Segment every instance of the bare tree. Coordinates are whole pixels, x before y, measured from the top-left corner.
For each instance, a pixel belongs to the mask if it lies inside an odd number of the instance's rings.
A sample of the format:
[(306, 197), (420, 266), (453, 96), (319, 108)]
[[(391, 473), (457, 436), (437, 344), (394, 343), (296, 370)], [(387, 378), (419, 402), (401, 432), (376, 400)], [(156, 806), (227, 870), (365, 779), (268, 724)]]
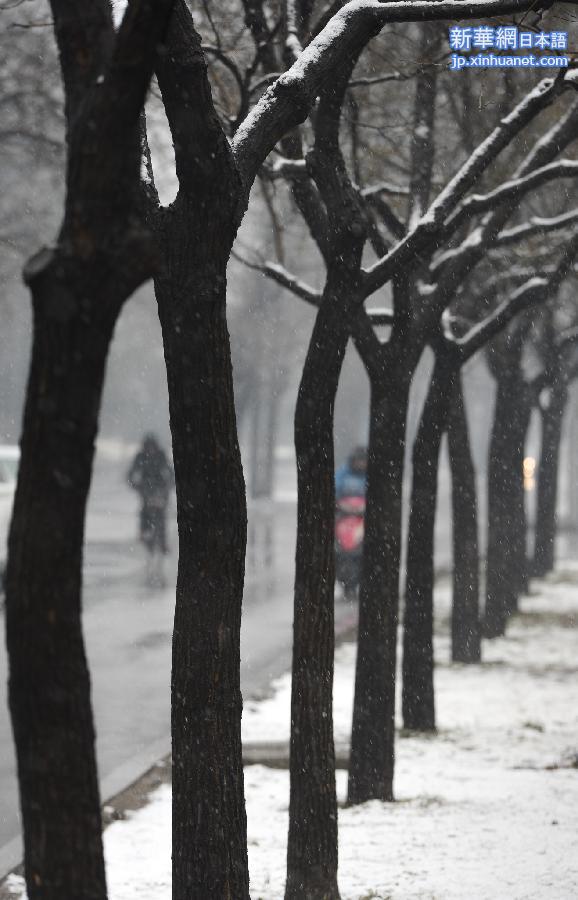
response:
[[(369, 0), (333, 9), (310, 29), (312, 38), (295, 61), (292, 49), (300, 25), (287, 31), (288, 70), (279, 76), (272, 75), (271, 45), (273, 31), (261, 4), (246, 4), (246, 21), (256, 40), (256, 55), (248, 69), (251, 75), (263, 65), (268, 87), (250, 112), (242, 89), (240, 107), (229, 126), (235, 132), (230, 145), (212, 100), (201, 43), (185, 3), (176, 2), (167, 54), (158, 67), (158, 79), (174, 142), (179, 191), (175, 203), (153, 215), (163, 262), (156, 286), (167, 364), (176, 477), (180, 548), (172, 679), (174, 791), (173, 850), (173, 894), (179, 898), (192, 889), (208, 895), (230, 891), (238, 898), (248, 894), (240, 742), (239, 635), (246, 529), (244, 488), (236, 434), (229, 349), (225, 320), (226, 263), (255, 178), (273, 147), (304, 119), (345, 59), (354, 58), (387, 22), (444, 19), (455, 12), (454, 5), (425, 2), (402, 8)], [(468, 17), (525, 8), (523, 0), (468, 5)], [(318, 637), (327, 654), (318, 664), (326, 673), (333, 650), (332, 618), (325, 617)], [(310, 756), (330, 766), (332, 750), (327, 740), (319, 754)], [(309, 767), (306, 775), (317, 798), (315, 770)], [(311, 845), (330, 848), (332, 839)], [(312, 708), (310, 720), (322, 721)], [(330, 560), (331, 549), (318, 557)], [(326, 527), (324, 541), (333, 543)], [(335, 853), (326, 870), (334, 868)]]
[[(446, 302), (438, 289), (430, 305), (426, 290), (421, 298), (421, 330), (412, 321), (411, 346), (408, 325), (410, 315), (403, 272), (426, 249), (433, 253), (452, 230), (452, 217), (458, 229), (477, 210), (482, 213), (524, 193), (519, 184), (506, 188), (493, 199), (474, 197), (461, 207), (460, 201), (503, 148), (565, 89), (562, 83), (547, 82), (534, 91), (495, 130), (429, 211), (418, 217), (411, 230), (389, 250), (345, 170), (336, 132), (340, 108), (332, 114), (330, 137), (320, 144), (325, 115), (316, 125), (314, 150), (303, 161), (300, 141), (284, 147), (285, 155), (270, 170), (271, 177), (286, 177), (327, 267), (326, 285), (322, 295), (277, 264), (257, 266), (271, 278), (320, 309), (305, 368), (305, 384), (318, 390), (300, 393), (298, 449), (300, 501), (298, 546), (308, 552), (296, 585), (295, 664), (292, 719), (295, 733), (291, 746), (297, 763), (305, 753), (316, 765), (296, 766), (291, 792), (302, 791), (303, 809), (313, 810), (318, 820), (324, 811), (317, 804), (316, 786), (331, 783), (323, 778), (334, 751), (324, 732), (316, 735), (301, 723), (331, 717), (330, 692), (324, 687), (332, 672), (333, 624), (328, 578), (332, 580), (332, 525), (323, 527), (323, 520), (333, 523), (332, 448), (327, 435), (344, 343), (342, 322), (346, 319), (369, 372), (376, 403), (371, 421), (379, 442), (370, 446), (370, 473), (366, 549), (367, 571), (372, 574), (371, 591), (379, 591), (379, 601), (373, 600), (374, 615), (361, 623), (358, 665), (368, 669), (368, 680), (358, 687), (361, 704), (371, 706), (359, 731), (359, 750), (365, 768), (362, 790), (349, 798), (390, 797), (393, 772), (393, 676), (395, 631), (399, 553), (399, 524), (405, 425), (404, 384), (408, 391), (413, 370)], [(354, 252), (359, 233), (366, 233), (383, 258), (370, 269), (355, 274), (353, 255), (346, 253), (335, 260), (327, 232), (340, 238), (351, 227), (346, 248)], [(297, 819), (299, 807), (296, 799), (290, 830), (313, 836), (308, 854), (301, 849), (295, 863), (308, 866), (318, 846), (315, 830), (323, 827), (329, 849), (334, 828), (329, 800), (324, 806), (325, 822)], [(395, 282), (394, 312), (364, 314), (360, 308), (364, 299), (390, 280)], [(316, 629), (318, 683), (324, 686), (313, 693), (302, 688), (311, 667), (310, 625), (306, 627), (307, 618)], [(397, 322), (397, 336), (382, 347), (370, 325)], [(332, 162), (330, 176), (316, 164), (320, 147)], [(383, 574), (392, 579), (389, 594), (393, 607), (383, 603)], [(494, 235), (489, 227), (483, 251), (499, 234), (505, 215)], [(322, 421), (322, 440), (305, 422)], [(367, 198), (382, 193), (378, 187), (363, 193)], [(461, 254), (457, 253), (459, 264), (468, 253), (466, 240)], [(303, 698), (320, 706), (302, 709)], [(325, 850), (328, 867), (335, 856)], [(335, 323), (329, 304), (340, 314)], [(372, 456), (378, 470), (371, 476)], [(341, 263), (348, 275), (337, 273)], [(380, 217), (391, 223), (391, 214)]]
[(16, 745), (25, 849), (25, 873), (29, 898), (104, 898), (106, 893), (89, 677), (81, 628), (81, 571), (84, 522), (106, 360), (114, 326), (124, 301), (152, 272), (151, 241), (138, 216), (140, 171), (139, 117), (171, 2), (130, 2), (118, 34), (114, 32), (109, 4), (102, 0), (88, 13), (82, 3), (53, 0), (52, 7), (64, 86), (68, 158), (64, 217), (57, 242), (28, 261), (24, 276), (32, 294), (34, 337), (21, 444), (22, 455), (10, 535), (6, 585), (7, 642), (10, 666), (10, 705)]
[[(570, 371), (568, 351), (574, 344), (576, 337), (573, 329), (559, 334), (553, 340), (554, 353), (538, 375), (529, 378), (524, 371), (523, 354), (529, 338), (531, 322), (522, 320), (491, 348), (488, 357), (491, 371), (497, 381), (497, 388), (488, 471), (488, 542), (486, 564), (486, 602), (484, 629), (486, 636), (495, 637), (504, 634), (509, 616), (516, 611), (519, 596), (526, 591), (530, 568), (527, 558), (527, 533), (523, 465), (526, 439), (531, 413), (545, 391), (553, 389), (557, 381), (562, 400)], [(555, 497), (548, 501), (549, 509), (538, 509), (539, 515), (544, 515), (546, 528), (555, 512)], [(553, 411), (554, 435), (560, 427), (562, 411), (559, 407)], [(547, 443), (550, 438), (547, 425), (544, 433)], [(543, 483), (540, 493), (546, 491)]]
[[(578, 236), (574, 236), (563, 246), (559, 264), (549, 278), (531, 278), (465, 337), (456, 339), (450, 330), (441, 329), (433, 342), (435, 365), (413, 449), (413, 478), (409, 524), (402, 668), (403, 678), (402, 707), (405, 728), (423, 731), (435, 730), (433, 634), (433, 546), (439, 458), (442, 437), (448, 426), (451, 407), (456, 392), (461, 367), (492, 338), (506, 327), (514, 316), (551, 296), (571, 269), (578, 250)], [(456, 621), (451, 631), (461, 636), (466, 618), (480, 636), (476, 624), (466, 612), (469, 606), (456, 609)], [(470, 634), (462, 638), (473, 654), (475, 636)]]
[(479, 606), (480, 595), (479, 574), (480, 569), (478, 523), (478, 502), (475, 470), (472, 456), (468, 423), (465, 408), (461, 372), (456, 383), (450, 407), (447, 432), (451, 477), (453, 568), (451, 628), (451, 657), (453, 662), (475, 663), (481, 660), (481, 632)]
[[(434, 254), (429, 269), (413, 293), (398, 280), (391, 337), (373, 364), (371, 422), (364, 568), (360, 596), (360, 621), (350, 779), (350, 800), (392, 796), (394, 731), (393, 725), (401, 508), (401, 484), (405, 430), (405, 412), (409, 383), (423, 349), (430, 339), (441, 312), (450, 304), (458, 287), (492, 245), (500, 245), (532, 231), (532, 224), (508, 231), (501, 230), (521, 199), (520, 185), (506, 184), (484, 199), (475, 195), (462, 199), (495, 158), (565, 88), (562, 80), (543, 82), (521, 100), (514, 110), (497, 125), (419, 220), (384, 258), (367, 271), (368, 286), (374, 289), (409, 262), (414, 252)], [(575, 136), (576, 107), (556, 129), (539, 141), (516, 173), (519, 180), (550, 161)], [(452, 237), (475, 209), (486, 214), (479, 229), (465, 236), (460, 244), (452, 246)], [(435, 253), (448, 240), (449, 249)]]
[(537, 473), (537, 499), (534, 542), (531, 572), (533, 576), (542, 577), (554, 568), (557, 520), (558, 471), (563, 418), (567, 406), (569, 385), (575, 376), (575, 349), (578, 338), (578, 333), (575, 327), (559, 330), (555, 326), (552, 313), (547, 321), (543, 359), (544, 369), (534, 386), (534, 393), (541, 420), (541, 445)]

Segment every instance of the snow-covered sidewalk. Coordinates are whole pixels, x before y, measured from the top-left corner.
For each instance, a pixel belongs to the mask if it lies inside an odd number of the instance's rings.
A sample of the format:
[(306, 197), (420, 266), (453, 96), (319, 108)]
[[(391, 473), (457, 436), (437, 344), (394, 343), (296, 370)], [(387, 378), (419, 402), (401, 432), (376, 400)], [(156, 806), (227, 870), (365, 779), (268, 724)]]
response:
[[(439, 734), (425, 739), (401, 733), (397, 748), (396, 804), (371, 803), (340, 811), (340, 883), (343, 899), (380, 898), (391, 900), (571, 900), (578, 895), (578, 630), (578, 584), (572, 577), (567, 583), (543, 582), (533, 588), (540, 591), (522, 601), (522, 614), (513, 621), (507, 637), (484, 645), (484, 664), (470, 667), (450, 665), (447, 632), (447, 586), (437, 591), (438, 619), (436, 687)], [(148, 805), (106, 828), (105, 838), (110, 900), (170, 900), (170, 786), (163, 785), (152, 794)], [(245, 770), (252, 900), (283, 898), (288, 801), (288, 772), (253, 766)], [(288, 738), (290, 679), (287, 675), (276, 683), (273, 698), (246, 706), (242, 731), (247, 742)], [(346, 643), (336, 652), (335, 725), (337, 744), (347, 744), (351, 718), (355, 646)], [(340, 798), (345, 798), (346, 772), (337, 772)], [(21, 880), (12, 878), (12, 888), (18, 888)]]

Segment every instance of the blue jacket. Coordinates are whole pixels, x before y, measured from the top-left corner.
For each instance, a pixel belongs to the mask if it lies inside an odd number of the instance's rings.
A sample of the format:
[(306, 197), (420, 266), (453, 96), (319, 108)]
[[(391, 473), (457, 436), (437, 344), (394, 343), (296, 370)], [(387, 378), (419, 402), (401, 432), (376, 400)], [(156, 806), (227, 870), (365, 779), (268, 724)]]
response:
[(366, 476), (351, 469), (349, 463), (345, 463), (335, 472), (335, 484), (336, 500), (346, 496), (365, 496), (366, 492)]

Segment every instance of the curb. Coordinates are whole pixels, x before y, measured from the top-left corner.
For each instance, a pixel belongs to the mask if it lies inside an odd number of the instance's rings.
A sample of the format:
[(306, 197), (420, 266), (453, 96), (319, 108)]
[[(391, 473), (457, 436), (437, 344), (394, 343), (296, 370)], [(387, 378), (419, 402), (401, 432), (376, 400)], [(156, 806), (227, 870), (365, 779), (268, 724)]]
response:
[[(134, 808), (131, 800), (127, 803), (126, 795), (132, 794), (135, 787), (137, 794), (141, 781), (144, 793), (153, 788), (155, 779), (150, 777), (161, 769), (170, 770), (170, 737), (168, 736), (152, 743), (130, 759), (116, 768), (101, 780), (100, 787), (104, 826), (111, 821), (110, 811), (105, 807), (112, 807), (112, 818), (127, 808)], [(243, 765), (265, 765), (272, 768), (287, 769), (289, 765), (289, 748), (287, 742), (248, 743), (243, 746)], [(23, 856), (22, 837), (17, 836), (0, 848), (0, 900), (3, 896), (2, 886), (9, 875), (21, 868)], [(353, 635), (357, 622), (357, 615), (352, 609), (351, 613), (345, 613), (336, 624), (335, 635), (336, 645), (341, 643)], [(342, 767), (347, 764), (347, 751), (336, 747), (336, 763)]]
[[(101, 780), (100, 788), (101, 794), (101, 807), (115, 806), (115, 799), (150, 773), (160, 761), (168, 757), (170, 745), (170, 738), (164, 738), (152, 743), (128, 761), (119, 766)], [(21, 867), (23, 856), (23, 846), (21, 836), (17, 836), (0, 848), (0, 889), (7, 876)], [(105, 814), (102, 819), (107, 819)]]

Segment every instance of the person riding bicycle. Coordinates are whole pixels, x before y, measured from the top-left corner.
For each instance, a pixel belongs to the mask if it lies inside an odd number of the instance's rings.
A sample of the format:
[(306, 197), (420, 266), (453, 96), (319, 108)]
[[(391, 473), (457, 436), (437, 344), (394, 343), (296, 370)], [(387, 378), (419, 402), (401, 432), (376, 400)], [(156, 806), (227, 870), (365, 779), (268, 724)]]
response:
[(154, 434), (150, 433), (144, 436), (141, 448), (135, 457), (127, 475), (127, 482), (139, 495), (141, 499), (140, 522), (140, 539), (151, 555), (156, 551), (164, 555), (168, 552), (166, 533), (166, 517), (170, 492), (174, 484), (174, 473), (165, 453)]
[(361, 446), (357, 446), (350, 455), (347, 462), (338, 469), (335, 474), (335, 490), (336, 500), (345, 497), (354, 496), (365, 497), (366, 491), (367, 453), (366, 447)]

